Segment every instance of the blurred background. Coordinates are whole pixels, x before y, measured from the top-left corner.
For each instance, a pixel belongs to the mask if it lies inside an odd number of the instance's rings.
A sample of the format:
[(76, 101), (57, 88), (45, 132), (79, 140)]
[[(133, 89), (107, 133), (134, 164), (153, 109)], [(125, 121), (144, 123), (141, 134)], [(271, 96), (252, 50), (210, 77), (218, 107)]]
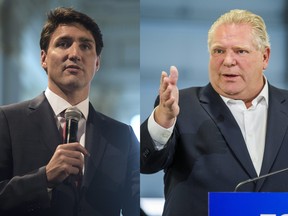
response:
[(71, 7), (85, 13), (94, 19), (97, 23), (102, 31), (104, 43), (104, 47), (101, 57), (101, 67), (94, 78), (90, 94), (90, 99), (96, 110), (123, 122), (134, 126), (135, 133), (139, 136), (140, 111), (139, 62), (140, 54), (139, 45), (139, 0), (133, 0), (55, 0), (0, 0), (0, 105), (8, 104), (30, 99), (36, 96), (46, 89), (47, 83), (47, 77), (45, 72), (40, 65), (40, 53), (39, 42), (41, 30), (46, 19), (46, 15), (50, 10), (60, 6)]
[[(288, 28), (288, 1), (282, 0), (273, 1), (269, 0), (244, 0), (238, 1), (216, 0), (195, 0), (191, 1), (183, 0), (141, 0), (140, 5), (140, 48), (141, 116), (141, 123), (150, 115), (153, 108), (154, 100), (158, 93), (160, 75), (162, 70), (168, 72), (171, 65), (178, 66), (179, 78), (178, 84), (179, 88), (183, 88), (191, 86), (200, 86), (208, 84), (208, 64), (209, 56), (207, 46), (207, 32), (214, 21), (222, 14), (232, 9), (247, 9), (263, 17), (266, 23), (272, 46), (270, 62), (265, 74), (271, 84), (288, 89), (287, 57), (288, 43), (287, 45)], [(159, 172), (151, 175), (141, 175), (141, 205), (144, 211), (150, 216), (156, 216), (161, 215), (164, 201), (163, 196), (163, 172)]]

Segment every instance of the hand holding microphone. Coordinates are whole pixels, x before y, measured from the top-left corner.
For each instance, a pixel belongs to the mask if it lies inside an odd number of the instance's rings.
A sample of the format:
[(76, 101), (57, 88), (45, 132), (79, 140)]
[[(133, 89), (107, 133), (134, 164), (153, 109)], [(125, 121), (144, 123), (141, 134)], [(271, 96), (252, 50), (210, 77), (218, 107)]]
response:
[(71, 107), (66, 110), (65, 115), (66, 123), (65, 136), (65, 140), (64, 144), (58, 145), (54, 154), (49, 162), (46, 167), (46, 172), (48, 184), (47, 186), (51, 188), (64, 181), (68, 176), (72, 175), (76, 175), (83, 170), (84, 163), (84, 159), (83, 155), (85, 156), (89, 156), (89, 152), (79, 143), (77, 139), (78, 123), (82, 115), (80, 111), (75, 107)]

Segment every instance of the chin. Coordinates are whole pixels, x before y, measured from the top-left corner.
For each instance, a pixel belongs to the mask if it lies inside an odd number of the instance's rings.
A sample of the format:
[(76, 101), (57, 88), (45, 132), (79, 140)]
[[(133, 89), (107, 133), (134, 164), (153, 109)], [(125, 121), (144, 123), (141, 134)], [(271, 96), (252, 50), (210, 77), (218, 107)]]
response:
[(81, 84), (78, 82), (68, 82), (65, 84), (65, 88), (71, 90), (75, 90), (81, 88)]

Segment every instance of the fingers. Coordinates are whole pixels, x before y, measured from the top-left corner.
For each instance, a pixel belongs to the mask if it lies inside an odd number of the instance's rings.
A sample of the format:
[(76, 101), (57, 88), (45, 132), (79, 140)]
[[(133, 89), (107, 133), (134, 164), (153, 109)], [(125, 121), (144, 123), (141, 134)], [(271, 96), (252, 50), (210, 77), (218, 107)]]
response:
[[(88, 152), (81, 144), (77, 143), (69, 143), (71, 144), (66, 144), (58, 145), (57, 150), (56, 148), (55, 154), (58, 159), (59, 163), (60, 164), (64, 165), (66, 169), (68, 166), (68, 171), (70, 171), (69, 167), (70, 168), (77, 167), (78, 169), (77, 173), (76, 174), (80, 171), (78, 170), (82, 171), (84, 163), (84, 159), (83, 155), (90, 155)], [(67, 173), (70, 174), (75, 174), (75, 173), (74, 169), (70, 169), (73, 170), (73, 173)], [(66, 164), (67, 166), (67, 167), (65, 166)]]
[(174, 122), (175, 118), (179, 113), (179, 107), (178, 103), (179, 97), (179, 93), (177, 85), (178, 77), (178, 71), (176, 67), (175, 66), (171, 66), (170, 68), (170, 72), (169, 76), (164, 70), (161, 74), (160, 83), (159, 93), (160, 101), (159, 105), (156, 109), (154, 115), (154, 119), (155, 119), (157, 123), (166, 128), (170, 127)]
[(83, 170), (84, 162), (84, 155), (89, 156), (90, 155), (88, 151), (82, 146), (78, 143), (67, 143), (69, 144), (64, 144), (58, 145), (54, 154), (49, 162), (46, 167), (46, 172), (48, 184), (51, 188), (65, 180), (69, 175), (73, 174), (77, 174)]
[(175, 66), (171, 66), (170, 69), (170, 73), (169, 77), (168, 74), (164, 71), (163, 70), (161, 74), (160, 85), (160, 92), (164, 92), (170, 84), (171, 85), (175, 85), (175, 86), (177, 85), (178, 77), (178, 71), (176, 67)]
[(161, 95), (167, 88), (169, 84), (169, 80), (167, 79), (168, 77), (167, 73), (164, 71), (163, 70), (161, 74), (160, 83), (159, 94)]
[(63, 176), (64, 178), (63, 180), (70, 175), (75, 175), (82, 171), (83, 169), (83, 161), (82, 163), (78, 160), (74, 158), (71, 158), (63, 156), (62, 157), (59, 161), (59, 170), (58, 168), (59, 175)]
[(169, 77), (170, 79), (170, 83), (173, 85), (177, 85), (178, 77), (178, 71), (176, 67), (175, 66), (171, 66), (170, 69), (170, 73)]
[(163, 70), (161, 74), (160, 85), (160, 93), (165, 91), (169, 85), (177, 85), (178, 77), (178, 70), (175, 66), (171, 66), (170, 69), (170, 73), (169, 77), (168, 74), (164, 71)]
[(59, 146), (57, 148), (61, 147), (61, 149), (69, 150), (72, 151), (76, 151), (80, 152), (86, 156), (90, 156), (90, 154), (81, 144), (77, 143), (67, 143), (69, 144), (65, 144), (57, 145)]
[(170, 110), (172, 111), (173, 109), (173, 105), (175, 104), (176, 100), (172, 95), (171, 97), (168, 98), (170, 99), (165, 100), (164, 107), (166, 107)]
[(162, 71), (161, 76), (160, 82), (160, 86), (161, 86), (165, 77), (168, 77), (167, 73), (164, 71)]
[(171, 66), (170, 69), (170, 73), (169, 78), (166, 72), (164, 70), (161, 74), (160, 85), (159, 91), (160, 99), (160, 103), (165, 106), (166, 105), (171, 105), (178, 97), (178, 90), (177, 86), (178, 76), (178, 71), (176, 67), (175, 66)]

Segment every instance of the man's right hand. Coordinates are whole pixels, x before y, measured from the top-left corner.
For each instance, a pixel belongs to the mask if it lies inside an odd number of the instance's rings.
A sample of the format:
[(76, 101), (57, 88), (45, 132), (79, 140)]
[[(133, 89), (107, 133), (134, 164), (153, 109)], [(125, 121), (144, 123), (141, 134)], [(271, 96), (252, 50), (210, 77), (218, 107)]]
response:
[(80, 171), (82, 172), (84, 164), (84, 159), (83, 155), (88, 155), (89, 157), (89, 152), (79, 143), (70, 143), (66, 144), (59, 144), (54, 153), (54, 154), (49, 162), (46, 167), (46, 172), (48, 184), (48, 188), (52, 188), (61, 183), (70, 175), (72, 174), (77, 175)]
[(154, 114), (154, 118), (157, 123), (162, 126), (162, 127), (167, 128), (171, 127), (174, 123), (175, 119), (178, 115), (180, 110), (178, 103), (179, 99), (179, 91), (177, 85), (178, 75), (178, 71), (176, 67), (171, 65), (170, 69), (170, 73), (169, 77), (168, 75), (164, 70), (161, 75), (161, 76), (159, 92), (160, 102), (158, 106), (156, 108)]

